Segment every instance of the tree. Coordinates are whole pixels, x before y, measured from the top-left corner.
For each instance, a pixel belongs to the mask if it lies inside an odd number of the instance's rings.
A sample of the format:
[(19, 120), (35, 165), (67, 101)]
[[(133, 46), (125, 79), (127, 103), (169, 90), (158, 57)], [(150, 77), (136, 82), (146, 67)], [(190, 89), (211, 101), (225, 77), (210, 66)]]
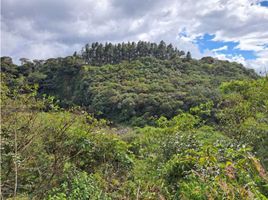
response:
[(191, 53), (188, 51), (186, 55), (186, 60), (189, 61), (192, 59)]
[(158, 46), (158, 50), (157, 57), (161, 59), (165, 59), (166, 57), (166, 52), (167, 48), (166, 50), (166, 45), (164, 41), (162, 40), (161, 40)]

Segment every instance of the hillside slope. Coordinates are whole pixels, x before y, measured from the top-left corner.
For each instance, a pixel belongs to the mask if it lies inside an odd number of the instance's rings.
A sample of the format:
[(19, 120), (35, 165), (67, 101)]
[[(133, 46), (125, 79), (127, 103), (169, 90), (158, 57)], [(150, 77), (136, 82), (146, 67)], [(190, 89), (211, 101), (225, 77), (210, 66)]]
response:
[(211, 100), (215, 102), (219, 100), (220, 96), (218, 88), (221, 83), (226, 81), (235, 80), (255, 79), (258, 77), (253, 70), (246, 69), (240, 64), (217, 60), (207, 57), (200, 60), (182, 58), (166, 59), (162, 60), (151, 57), (141, 57), (136, 60), (130, 61), (124, 61), (118, 64), (111, 65), (93, 66), (84, 64), (84, 60), (78, 57), (70, 56), (65, 58), (51, 59), (40, 62), (26, 62), (21, 66), (16, 66), (3, 62), (4, 66), (3, 69), (11, 73), (21, 81), (24, 81), (30, 84), (39, 83), (39, 94), (46, 94), (55, 96), (63, 107), (67, 107), (71, 105), (78, 105), (84, 107), (87, 111), (92, 112), (97, 116), (112, 119), (113, 121), (124, 122), (131, 120), (133, 124), (141, 125), (161, 116), (170, 118), (181, 112), (181, 110), (186, 111), (191, 107)]

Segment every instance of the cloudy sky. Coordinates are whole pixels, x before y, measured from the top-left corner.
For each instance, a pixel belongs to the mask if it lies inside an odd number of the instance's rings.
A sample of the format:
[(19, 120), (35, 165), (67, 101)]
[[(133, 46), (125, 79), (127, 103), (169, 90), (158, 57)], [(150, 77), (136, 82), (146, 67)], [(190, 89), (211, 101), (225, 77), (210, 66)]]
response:
[(17, 60), (22, 57), (40, 59), (69, 55), (81, 49), (84, 44), (97, 41), (104, 42), (115, 42), (144, 40), (157, 42), (161, 40), (172, 43), (180, 49), (192, 52), (193, 57), (198, 58), (209, 55), (223, 59), (233, 60), (257, 69), (261, 69), (268, 66), (268, 1), (252, 0), (208, 0), (204, 1), (190, 0), (81, 0), (77, 1), (67, 0), (1, 0), (1, 56), (10, 56)]

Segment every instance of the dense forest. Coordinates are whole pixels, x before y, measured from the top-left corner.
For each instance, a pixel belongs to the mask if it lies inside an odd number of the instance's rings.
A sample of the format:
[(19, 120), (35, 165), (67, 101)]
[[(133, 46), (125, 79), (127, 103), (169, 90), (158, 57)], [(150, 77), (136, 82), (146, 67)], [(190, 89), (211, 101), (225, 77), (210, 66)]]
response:
[(246, 200), (257, 199), (264, 200), (268, 198), (268, 78), (259, 76), (253, 71), (238, 63), (220, 60), (210, 57), (205, 57), (199, 60), (192, 58), (190, 52), (185, 53), (162, 41), (158, 44), (141, 41), (137, 43), (131, 42), (118, 44), (102, 43), (87, 44), (81, 51), (65, 58), (52, 58), (45, 60), (30, 60), (23, 58), (20, 65), (15, 65), (10, 57), (1, 57), (1, 194), (3, 199), (31, 199), (65, 200), (145, 199), (169, 199), (198, 200), (215, 199)]
[[(82, 49), (80, 54), (87, 64), (100, 66), (104, 64), (114, 64), (119, 63), (124, 60), (128, 60), (129, 61), (134, 60), (141, 57), (154, 57), (160, 59), (170, 59), (176, 57), (181, 57), (185, 55), (185, 52), (173, 47), (172, 43), (167, 45), (163, 40), (159, 44), (149, 42), (141, 41), (138, 42), (118, 43), (119, 44), (106, 43), (104, 44), (96, 42), (94, 43), (85, 45)], [(186, 56), (189, 60), (191, 57), (190, 52), (187, 52)], [(78, 55), (75, 51), (74, 56)]]

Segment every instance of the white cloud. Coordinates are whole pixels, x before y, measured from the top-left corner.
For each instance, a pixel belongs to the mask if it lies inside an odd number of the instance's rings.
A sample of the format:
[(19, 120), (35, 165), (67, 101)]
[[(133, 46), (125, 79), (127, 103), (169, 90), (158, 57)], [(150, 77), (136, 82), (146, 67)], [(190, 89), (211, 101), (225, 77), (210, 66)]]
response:
[(228, 46), (227, 45), (214, 49), (210, 50), (213, 52), (216, 52), (226, 50), (228, 49)]
[[(86, 43), (96, 41), (104, 42), (109, 41), (113, 42), (145, 40), (156, 41), (164, 40), (173, 43), (180, 49), (187, 51), (191, 51), (193, 56), (199, 58), (205, 55), (209, 55), (220, 56), (217, 52), (225, 49), (215, 49), (211, 51), (200, 52), (194, 41), (197, 36), (201, 36), (206, 33), (215, 35), (214, 41), (234, 41), (240, 43), (236, 48), (243, 50), (253, 50), (256, 54), (257, 60), (247, 60), (240, 58), (233, 57), (233, 59), (255, 68), (259, 65), (268, 66), (267, 53), (267, 48), (264, 44), (268, 42), (268, 8), (261, 7), (258, 0), (211, 0), (201, 1), (189, 0), (185, 1), (181, 0), (171, 0), (167, 1), (155, 0), (102, 0), (98, 1), (92, 0), (82, 0), (74, 2), (67, 0), (2, 0), (1, 26), (2, 55), (8, 55), (17, 59), (21, 57), (38, 58), (47, 58), (53, 56), (61, 56), (70, 54), (79, 49)], [(184, 31), (186, 35), (178, 35), (179, 31)]]

